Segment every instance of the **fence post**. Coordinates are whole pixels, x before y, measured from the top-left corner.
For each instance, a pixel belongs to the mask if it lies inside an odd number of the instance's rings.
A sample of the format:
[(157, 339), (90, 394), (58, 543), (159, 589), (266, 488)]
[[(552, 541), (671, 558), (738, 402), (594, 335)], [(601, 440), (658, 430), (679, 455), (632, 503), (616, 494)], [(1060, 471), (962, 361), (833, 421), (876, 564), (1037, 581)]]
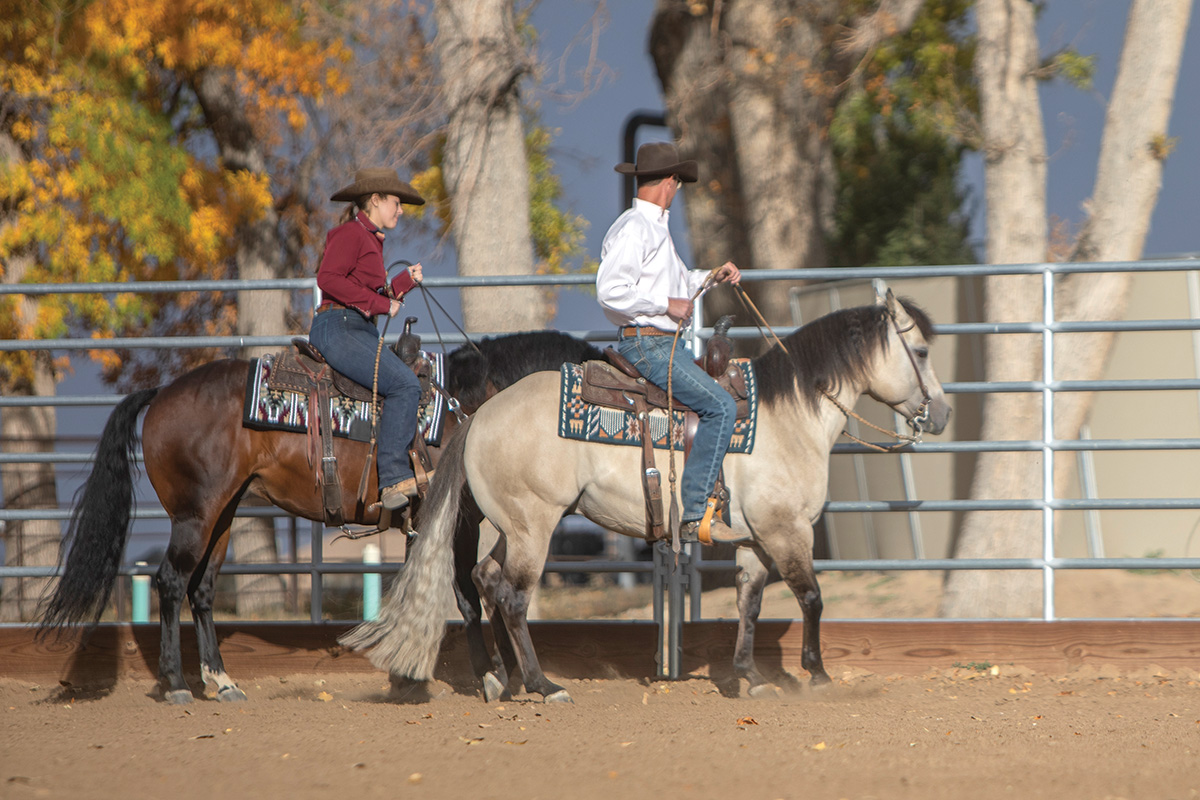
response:
[[(363, 619), (368, 621), (377, 619), (379, 613), (381, 590), (381, 573), (363, 573)], [(380, 547), (374, 543), (369, 543), (364, 546), (362, 558), (364, 564), (379, 564), (381, 559)]]
[[(131, 616), (133, 624), (149, 623), (149, 599), (150, 575), (136, 574), (131, 578), (132, 584)], [(148, 566), (146, 561), (138, 561), (135, 566), (140, 567)]]

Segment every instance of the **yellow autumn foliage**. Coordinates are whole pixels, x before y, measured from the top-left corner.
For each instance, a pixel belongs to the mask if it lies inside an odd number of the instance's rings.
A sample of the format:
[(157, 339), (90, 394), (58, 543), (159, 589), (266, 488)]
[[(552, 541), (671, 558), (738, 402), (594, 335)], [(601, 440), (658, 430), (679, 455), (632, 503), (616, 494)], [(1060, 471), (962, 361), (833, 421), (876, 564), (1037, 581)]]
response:
[[(176, 102), (188, 89), (204, 70), (231, 69), (238, 89), (264, 141), (279, 141), (281, 125), (300, 132), (307, 123), (306, 105), (347, 90), (350, 83), (342, 71), (353, 55), (341, 42), (319, 43), (303, 26), (329, 3), (306, 0), (107, 0), (91, 2), (0, 0), (0, 134), (21, 145), (24, 156), (15, 161), (0, 161), (0, 203), (9, 210), (0, 219), (0, 280), (40, 283), (169, 280), (173, 278), (224, 277), (238, 224), (259, 219), (274, 201), (269, 176), (228, 171), (196, 145), (198, 114), (180, 112)], [(32, 304), (0, 300), (0, 335), (39, 338), (63, 336), (69, 322), (86, 326), (93, 335), (112, 336), (146, 323), (162, 299), (129, 295), (118, 298), (51, 294)], [(0, 391), (29, 380), (30, 355), (0, 353)], [(109, 372), (117, 366), (114, 353), (93, 352)], [(6, 273), (15, 258), (23, 265), (20, 276)], [(203, 324), (226, 325), (226, 311)], [(29, 319), (21, 309), (37, 307)]]

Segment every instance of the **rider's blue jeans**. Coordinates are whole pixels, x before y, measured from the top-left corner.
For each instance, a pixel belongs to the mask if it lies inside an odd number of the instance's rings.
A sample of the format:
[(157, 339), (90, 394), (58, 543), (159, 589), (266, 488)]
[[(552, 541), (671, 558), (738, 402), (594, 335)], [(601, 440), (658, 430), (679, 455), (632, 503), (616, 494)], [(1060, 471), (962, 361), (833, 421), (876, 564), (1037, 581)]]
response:
[[(384, 400), (380, 421), (377, 462), (380, 487), (386, 487), (414, 476), (407, 450), (415, 437), (421, 389), (416, 374), (391, 350), (385, 345), (379, 357), (378, 391)], [(315, 315), (310, 332), (310, 340), (333, 368), (365, 386), (371, 387), (374, 379), (375, 359), (380, 337), (379, 329), (355, 310), (334, 308)]]
[[(681, 481), (682, 509), (681, 523), (699, 520), (703, 515), (707, 498), (712, 492), (726, 451), (729, 445), (736, 419), (736, 403), (730, 394), (693, 361), (694, 356), (681, 338), (675, 348), (672, 387), (674, 398), (697, 412), (699, 421), (691, 452), (686, 461)], [(639, 369), (646, 379), (663, 389), (667, 390), (673, 336), (639, 334), (631, 336), (621, 336), (616, 349)]]

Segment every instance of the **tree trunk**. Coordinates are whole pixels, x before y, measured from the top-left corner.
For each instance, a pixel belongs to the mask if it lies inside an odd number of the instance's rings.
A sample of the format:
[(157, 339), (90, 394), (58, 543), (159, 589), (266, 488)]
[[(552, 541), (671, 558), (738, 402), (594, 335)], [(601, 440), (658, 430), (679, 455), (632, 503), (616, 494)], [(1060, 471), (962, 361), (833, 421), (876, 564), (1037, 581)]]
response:
[[(1162, 164), (1153, 143), (1164, 142), (1192, 0), (1136, 0), (1131, 7), (1123, 51), (1106, 121), (1090, 215), (1072, 259), (1091, 261), (1139, 259), (1160, 184)], [(1044, 138), (1033, 70), (1037, 63), (1033, 8), (1023, 0), (980, 0), (976, 10), (980, 34), (977, 62), (987, 159), (988, 257), (991, 263), (1039, 262), (1045, 258), (1046, 236)], [(941, 611), (946, 617), (1026, 617), (1040, 614), (1040, 578), (1037, 572), (955, 572), (948, 575)], [(965, 516), (955, 553), (958, 558), (1036, 557), (1042, 554), (1041, 514), (1036, 512), (973, 512)], [(1060, 279), (1055, 292), (1056, 317), (1065, 320), (1113, 320), (1123, 316), (1131, 275), (1111, 274)], [(1042, 491), (1041, 458), (1021, 454), (987, 453), (979, 458), (971, 495), (973, 499), (1041, 497)], [(982, 439), (1041, 439), (1040, 398), (1033, 395), (990, 394), (984, 402)], [(1055, 380), (1095, 379), (1101, 375), (1113, 342), (1112, 334), (1061, 334), (1055, 337)], [(995, 278), (986, 280), (986, 317), (989, 322), (1040, 319), (1040, 278)], [(989, 340), (986, 366), (988, 381), (1040, 379), (1040, 346), (1029, 337), (995, 336)], [(1091, 395), (1065, 393), (1055, 396), (1054, 437), (1074, 438), (1091, 407)], [(1056, 497), (1062, 494), (1069, 478), (1070, 461), (1057, 460), (1054, 481)]]
[[(883, 0), (870, 12), (844, 22), (845, 3), (840, 0), (727, 0), (710, 6), (671, 0), (659, 0), (652, 28), (650, 46), (663, 90), (670, 124), (685, 156), (698, 160), (701, 180), (687, 189), (685, 206), (693, 244), (694, 268), (712, 268), (732, 259), (744, 269), (793, 269), (826, 265), (826, 240), (833, 223), (834, 169), (827, 127), (846, 80), (879, 40), (910, 28), (923, 0)], [(791, 322), (787, 285), (774, 282), (751, 286), (756, 304), (773, 325)]]
[[(6, 454), (53, 452), (57, 429), (55, 407), (6, 407), (0, 410), (0, 450)], [(57, 520), (1, 522), (5, 546), (5, 566), (54, 566), (57, 562), (63, 529)], [(4, 509), (57, 509), (56, 471), (52, 464), (5, 464), (0, 467), (0, 486)], [(9, 578), (0, 585), (0, 622), (27, 622), (35, 619), (38, 602), (50, 579)], [(2, 394), (9, 396), (54, 396), (56, 392), (55, 372), (48, 353), (35, 354), (32, 380), (6, 380)], [(0, 279), (9, 284), (20, 282), (33, 264), (32, 255), (11, 257), (5, 264)], [(22, 158), (18, 146), (6, 135), (0, 133), (0, 168)], [(37, 298), (23, 297), (18, 304), (18, 313), (23, 320), (32, 321), (37, 315)], [(0, 232), (11, 223), (0, 218)]]
[[(461, 276), (532, 274), (534, 264), (530, 228), (529, 179), (518, 86), (531, 64), (521, 47), (514, 25), (512, 0), (441, 0), (433, 5), (437, 31), (435, 42), (448, 116), (442, 176), (452, 207), (452, 228)], [(463, 290), (463, 314), (466, 330), (481, 332), (519, 331), (545, 328), (550, 314), (544, 291), (535, 287), (487, 287)]]
[[(224, 169), (231, 171), (246, 171), (258, 176), (268, 174), (262, 145), (244, 111), (244, 103), (238, 94), (232, 72), (208, 70), (196, 82), (197, 96), (216, 139)], [(259, 219), (242, 222), (237, 231), (236, 276), (247, 281), (286, 277), (282, 258), (287, 243), (280, 239), (278, 216), (272, 206)], [(238, 293), (238, 333), (251, 336), (278, 335), (285, 332), (289, 295), (284, 291), (244, 291)], [(231, 530), (231, 545), (236, 563), (272, 563), (278, 560), (274, 519), (268, 518), (239, 518), (234, 519)], [(269, 575), (238, 575), (236, 579), (237, 614), (242, 617), (260, 616), (282, 609), (286, 601), (286, 587), (282, 577)], [(242, 357), (255, 358), (276, 348), (271, 347), (247, 347)], [(265, 505), (260, 499), (244, 497), (242, 502), (248, 505)]]

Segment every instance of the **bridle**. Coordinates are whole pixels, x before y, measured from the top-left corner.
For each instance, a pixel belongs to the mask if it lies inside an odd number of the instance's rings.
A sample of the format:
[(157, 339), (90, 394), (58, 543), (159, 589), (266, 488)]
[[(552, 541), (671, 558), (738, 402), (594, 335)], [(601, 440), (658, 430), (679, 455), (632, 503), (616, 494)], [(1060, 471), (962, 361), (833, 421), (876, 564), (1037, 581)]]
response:
[(932, 398), (924, 381), (914, 353), (902, 334), (911, 330), (916, 326), (915, 322), (901, 329), (894, 313), (889, 310), (888, 315), (894, 329), (914, 370), (919, 388), (922, 394), (922, 400), (916, 413), (906, 421), (914, 431), (913, 435), (900, 433), (877, 426), (847, 407), (825, 388), (821, 387), (822, 394), (848, 418), (852, 417), (863, 424), (875, 430), (898, 440), (895, 444), (884, 446), (863, 440), (843, 429), (842, 434), (859, 444), (881, 452), (893, 452), (911, 444), (920, 443), (926, 425), (930, 422), (929, 411)]

